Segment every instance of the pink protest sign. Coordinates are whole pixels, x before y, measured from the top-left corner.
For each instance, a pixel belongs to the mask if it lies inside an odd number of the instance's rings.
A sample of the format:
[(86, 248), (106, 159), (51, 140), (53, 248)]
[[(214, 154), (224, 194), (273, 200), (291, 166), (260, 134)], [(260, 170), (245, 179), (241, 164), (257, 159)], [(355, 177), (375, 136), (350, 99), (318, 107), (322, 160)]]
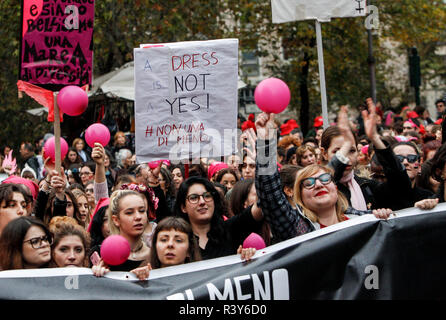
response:
[(94, 0), (22, 0), (22, 25), (20, 71), (20, 80), (39, 85), (81, 85), (91, 84), (92, 78), (94, 7)]

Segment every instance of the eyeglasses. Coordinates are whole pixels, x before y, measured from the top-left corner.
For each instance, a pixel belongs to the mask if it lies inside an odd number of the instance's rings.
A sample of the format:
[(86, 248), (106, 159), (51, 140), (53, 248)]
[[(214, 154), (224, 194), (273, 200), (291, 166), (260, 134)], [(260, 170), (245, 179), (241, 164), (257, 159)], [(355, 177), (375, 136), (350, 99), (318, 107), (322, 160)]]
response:
[(94, 173), (91, 172), (80, 172), (79, 176), (90, 175)]
[(205, 202), (209, 202), (213, 200), (213, 197), (211, 192), (206, 192), (201, 195), (195, 194), (188, 195), (186, 198), (190, 203), (195, 204), (199, 202), (200, 197), (204, 197), (203, 198)]
[(317, 180), (318, 180), (324, 185), (326, 185), (332, 182), (332, 177), (330, 173), (324, 173), (317, 177), (311, 177), (304, 179), (303, 179), (301, 183), (303, 187), (307, 189), (311, 189), (314, 188), (316, 181)]
[(41, 237), (37, 237), (27, 240), (23, 241), (25, 244), (25, 242), (29, 242), (34, 249), (38, 249), (42, 247), (42, 242), (44, 241), (50, 245), (52, 244), (52, 239), (46, 235), (45, 235)]
[(397, 159), (402, 163), (406, 158), (409, 163), (414, 163), (419, 160), (419, 156), (417, 155), (410, 155), (404, 156), (400, 155), (396, 155)]
[(87, 193), (94, 193), (94, 189), (92, 188), (86, 188), (85, 191)]

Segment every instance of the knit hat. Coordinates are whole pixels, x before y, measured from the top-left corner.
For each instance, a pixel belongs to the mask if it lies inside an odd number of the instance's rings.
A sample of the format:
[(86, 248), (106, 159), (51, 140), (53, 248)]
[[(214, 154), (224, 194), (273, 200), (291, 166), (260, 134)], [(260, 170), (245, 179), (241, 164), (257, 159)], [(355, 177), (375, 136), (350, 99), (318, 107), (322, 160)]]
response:
[(290, 134), (291, 131), (296, 128), (299, 128), (299, 126), (295, 120), (293, 119), (288, 120), (288, 121), (281, 125), (280, 130), (281, 130), (280, 135), (282, 136)]
[(208, 171), (208, 179), (211, 180), (211, 178), (221, 170), (227, 168), (228, 168), (228, 164), (227, 164), (223, 162), (214, 162), (209, 166)]
[(13, 175), (11, 175), (6, 179), (1, 182), (4, 183), (22, 184), (29, 188), (30, 191), (34, 200), (38, 199), (37, 198), (37, 195), (39, 191), (39, 186), (34, 182), (28, 179), (27, 179)]
[(321, 116), (319, 116), (314, 119), (314, 125), (312, 125), (316, 128), (323, 126), (323, 117)]

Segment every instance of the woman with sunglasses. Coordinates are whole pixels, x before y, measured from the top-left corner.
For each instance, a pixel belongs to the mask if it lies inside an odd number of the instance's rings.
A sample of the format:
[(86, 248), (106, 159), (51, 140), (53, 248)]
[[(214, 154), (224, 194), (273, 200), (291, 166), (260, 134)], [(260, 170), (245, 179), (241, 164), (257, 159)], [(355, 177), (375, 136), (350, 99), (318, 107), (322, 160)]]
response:
[(276, 161), (276, 131), (274, 127), (274, 114), (263, 113), (258, 116), (256, 123), (258, 139), (256, 143), (257, 156), (255, 181), (259, 204), (266, 221), (270, 224), (274, 242), (280, 242), (315, 230), (321, 227), (345, 220), (348, 216), (372, 213), (378, 218), (387, 218), (392, 211), (385, 209), (363, 211), (353, 209), (338, 191), (333, 179), (333, 170), (317, 164), (313, 164), (298, 171), (296, 175), (293, 192), (294, 198), (291, 202), (285, 194), (281, 181), (281, 176), (278, 171)]
[(0, 240), (0, 267), (2, 270), (25, 269), (43, 268), (47, 267), (51, 259), (51, 251), (52, 237), (50, 232), (46, 226), (41, 221), (31, 217), (19, 217), (8, 224), (3, 231)]
[(377, 184), (374, 189), (375, 207), (385, 207), (394, 210), (398, 210), (415, 206), (424, 209), (430, 209), (439, 202), (431, 199), (436, 197), (432, 191), (421, 188), (416, 185), (417, 178), (421, 171), (421, 161), (420, 154), (416, 146), (411, 142), (398, 142), (388, 146), (378, 133), (376, 125), (376, 107), (371, 98), (367, 100), (367, 110), (362, 111), (362, 115), (364, 122), (364, 128), (366, 133), (374, 147), (377, 162), (382, 166), (384, 174), (386, 178), (385, 182)]
[(175, 211), (177, 215), (183, 218), (191, 224), (193, 232), (198, 238), (201, 256), (203, 260), (236, 254), (240, 245), (249, 234), (259, 229), (262, 224), (263, 216), (256, 203), (248, 207), (239, 214), (224, 221), (222, 217), (224, 208), (222, 200), (214, 186), (209, 180), (201, 177), (194, 176), (189, 178), (182, 183), (178, 190), (175, 206)]

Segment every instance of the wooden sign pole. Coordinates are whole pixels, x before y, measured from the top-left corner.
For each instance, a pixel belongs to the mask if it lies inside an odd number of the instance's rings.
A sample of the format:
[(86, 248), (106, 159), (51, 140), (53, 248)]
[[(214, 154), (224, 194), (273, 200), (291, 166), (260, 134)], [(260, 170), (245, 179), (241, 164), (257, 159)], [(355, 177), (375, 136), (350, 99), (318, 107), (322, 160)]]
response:
[(54, 125), (55, 147), (55, 170), (59, 173), (60, 173), (61, 167), (61, 147), (60, 140), (61, 136), (60, 119), (59, 108), (57, 104), (57, 92), (54, 92)]

